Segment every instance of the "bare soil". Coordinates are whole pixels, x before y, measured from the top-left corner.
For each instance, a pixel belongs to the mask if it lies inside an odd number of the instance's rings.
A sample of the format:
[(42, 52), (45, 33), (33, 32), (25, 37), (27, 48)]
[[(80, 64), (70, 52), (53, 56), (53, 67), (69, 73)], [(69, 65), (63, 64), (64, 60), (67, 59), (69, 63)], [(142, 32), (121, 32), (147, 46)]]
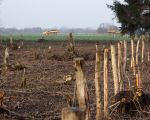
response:
[[(91, 119), (95, 120), (95, 92), (94, 81), (95, 59), (95, 45), (96, 41), (90, 42), (76, 42), (75, 47), (79, 55), (73, 56), (66, 52), (67, 50), (66, 44), (62, 42), (58, 41), (48, 41), (44, 42), (30, 41), (24, 41), (24, 45), (19, 49), (15, 50), (9, 49), (10, 57), (9, 64), (14, 65), (18, 63), (26, 67), (25, 79), (26, 77), (26, 85), (24, 89), (20, 87), (22, 82), (23, 70), (15, 70), (11, 68), (6, 70), (4, 70), (1, 66), (0, 71), (0, 89), (6, 92), (4, 99), (4, 106), (8, 109), (23, 115), (29, 116), (33, 117), (30, 119), (41, 120), (61, 120), (61, 111), (63, 108), (68, 106), (67, 101), (67, 95), (73, 97), (74, 93), (74, 89), (75, 83), (74, 81), (65, 82), (63, 78), (64, 76), (69, 74), (74, 75), (74, 68), (73, 57), (84, 57), (85, 61), (84, 68), (85, 75), (88, 82), (88, 87), (90, 103)], [(145, 47), (145, 62), (143, 63), (140, 62), (140, 68), (142, 75), (142, 80), (143, 84), (142, 88), (145, 94), (150, 94), (150, 63), (147, 62), (147, 56), (146, 52), (150, 47), (150, 42)], [(135, 82), (135, 76), (133, 76), (133, 73), (129, 66), (130, 66), (130, 62), (131, 54), (130, 49), (130, 45), (128, 42), (128, 57), (126, 75), (123, 79), (125, 85), (125, 89), (129, 89), (127, 76), (132, 82), (133, 86)], [(109, 60), (109, 100), (111, 104), (113, 96), (113, 83), (110, 57)], [(0, 65), (4, 64), (3, 63), (4, 51), (7, 46), (7, 42), (0, 42)], [(135, 117), (127, 116), (123, 116), (116, 114), (112, 114), (112, 119), (136, 119), (140, 116), (133, 116)], [(101, 55), (101, 59), (103, 62), (103, 47), (109, 47), (110, 42), (100, 42)], [(16, 120), (17, 118), (4, 114), (0, 114), (0, 120)], [(102, 61), (101, 70), (101, 86), (103, 89), (103, 63)], [(51, 53), (47, 50), (49, 46), (53, 47)], [(19, 40), (16, 44), (21, 45)], [(116, 42), (111, 43), (116, 45)], [(150, 113), (149, 116), (143, 116), (146, 117), (150, 117)]]

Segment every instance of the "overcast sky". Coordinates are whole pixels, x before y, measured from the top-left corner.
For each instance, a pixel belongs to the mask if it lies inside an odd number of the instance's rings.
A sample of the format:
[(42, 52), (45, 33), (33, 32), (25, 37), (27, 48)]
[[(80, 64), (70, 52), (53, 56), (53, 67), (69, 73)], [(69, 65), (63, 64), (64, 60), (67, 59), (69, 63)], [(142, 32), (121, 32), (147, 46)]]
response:
[(116, 21), (111, 20), (114, 16), (112, 12), (107, 8), (106, 4), (112, 4), (112, 0), (3, 0), (2, 4), (0, 6), (0, 18), (1, 26), (4, 27), (14, 27), (18, 28), (33, 27), (52, 28), (58, 27), (58, 28), (62, 27), (77, 28), (79, 27), (84, 28), (90, 27), (92, 28), (96, 28), (102, 23), (111, 23), (115, 25), (116, 25)]

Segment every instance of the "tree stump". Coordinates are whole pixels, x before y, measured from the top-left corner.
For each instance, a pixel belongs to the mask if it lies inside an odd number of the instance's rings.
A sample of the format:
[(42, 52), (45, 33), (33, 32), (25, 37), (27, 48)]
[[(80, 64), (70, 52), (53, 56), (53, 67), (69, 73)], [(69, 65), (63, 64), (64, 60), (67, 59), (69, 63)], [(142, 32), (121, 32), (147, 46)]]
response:
[(85, 120), (86, 114), (86, 109), (79, 108), (75, 107), (67, 107), (69, 108), (64, 108), (62, 111), (62, 120)]

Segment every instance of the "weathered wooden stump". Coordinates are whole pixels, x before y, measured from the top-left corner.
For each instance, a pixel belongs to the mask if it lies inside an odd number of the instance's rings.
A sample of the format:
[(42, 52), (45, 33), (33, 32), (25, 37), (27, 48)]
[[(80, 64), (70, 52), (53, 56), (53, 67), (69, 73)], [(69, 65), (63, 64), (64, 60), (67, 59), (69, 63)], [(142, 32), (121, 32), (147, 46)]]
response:
[(62, 111), (62, 120), (89, 120), (89, 108), (88, 103), (89, 99), (88, 94), (88, 90), (87, 83), (83, 70), (84, 59), (82, 58), (76, 58), (74, 59), (75, 67), (74, 65), (75, 69), (76, 83), (76, 91), (75, 91), (79, 107), (78, 105), (78, 107), (74, 107), (64, 108)]
[(4, 64), (6, 67), (9, 63), (9, 55), (8, 48), (5, 49), (4, 58)]
[(62, 120), (85, 120), (86, 114), (86, 109), (79, 108), (75, 107), (66, 107), (68, 108), (64, 108), (62, 111)]

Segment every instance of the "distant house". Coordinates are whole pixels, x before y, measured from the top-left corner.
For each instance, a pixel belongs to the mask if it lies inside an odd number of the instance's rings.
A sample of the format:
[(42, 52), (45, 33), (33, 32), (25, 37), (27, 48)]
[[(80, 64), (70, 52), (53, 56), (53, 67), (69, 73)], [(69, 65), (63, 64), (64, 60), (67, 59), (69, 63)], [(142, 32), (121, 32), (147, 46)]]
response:
[(118, 30), (108, 30), (107, 33), (110, 34), (120, 34), (122, 33)]
[(58, 31), (57, 29), (51, 29), (51, 30), (43, 32), (42, 35), (44, 36), (53, 35), (57, 35)]
[(108, 30), (107, 33), (110, 34), (115, 34), (116, 31), (114, 30)]

